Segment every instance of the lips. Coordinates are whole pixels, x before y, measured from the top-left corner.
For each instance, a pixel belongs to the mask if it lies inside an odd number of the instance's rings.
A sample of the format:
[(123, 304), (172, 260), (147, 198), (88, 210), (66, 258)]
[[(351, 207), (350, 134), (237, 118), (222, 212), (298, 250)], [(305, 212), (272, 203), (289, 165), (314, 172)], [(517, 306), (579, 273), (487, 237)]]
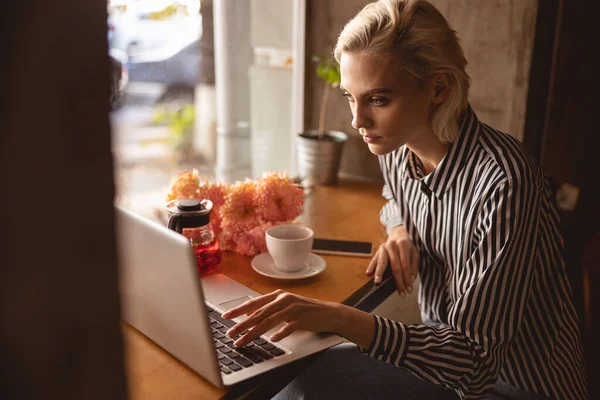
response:
[(374, 143), (383, 137), (379, 136), (373, 136), (363, 135), (363, 141), (367, 143)]

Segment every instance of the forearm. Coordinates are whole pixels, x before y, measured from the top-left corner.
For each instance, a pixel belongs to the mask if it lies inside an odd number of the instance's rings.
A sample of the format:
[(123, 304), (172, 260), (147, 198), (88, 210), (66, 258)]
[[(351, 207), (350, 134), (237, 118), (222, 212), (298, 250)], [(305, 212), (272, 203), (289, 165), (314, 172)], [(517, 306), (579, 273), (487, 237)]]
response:
[[(473, 344), (461, 333), (451, 328), (437, 328), (425, 325), (406, 325), (379, 317), (344, 305), (331, 303), (331, 331), (358, 345), (361, 349), (368, 350), (368, 355), (406, 369), (431, 382), (453, 388), (465, 398), (477, 398), (494, 384), (496, 378), (487, 364), (481, 361), (481, 348)], [(410, 347), (409, 351), (409, 337), (413, 337)], [(473, 376), (477, 382), (472, 382)]]
[(351, 307), (339, 304), (333, 304), (332, 331), (337, 334), (356, 344), (363, 349), (367, 349), (371, 344), (375, 334), (375, 324), (373, 315)]

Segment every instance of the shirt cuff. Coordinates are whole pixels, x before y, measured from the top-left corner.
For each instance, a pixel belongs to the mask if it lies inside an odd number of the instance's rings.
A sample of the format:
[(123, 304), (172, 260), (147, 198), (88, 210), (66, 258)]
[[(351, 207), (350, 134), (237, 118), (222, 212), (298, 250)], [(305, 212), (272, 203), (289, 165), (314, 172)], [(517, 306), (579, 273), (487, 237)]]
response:
[(360, 352), (385, 362), (392, 363), (398, 366), (402, 364), (404, 361), (408, 347), (408, 332), (404, 324), (374, 315), (375, 323), (375, 332), (374, 337), (368, 349), (359, 348)]
[(383, 223), (386, 228), (386, 233), (388, 234), (395, 228), (404, 224), (403, 219), (401, 216), (391, 216), (393, 217), (389, 217), (386, 221), (383, 221)]
[(404, 225), (403, 217), (399, 214), (390, 212), (385, 206), (380, 212), (379, 216), (381, 223), (385, 226), (387, 234), (393, 229), (398, 226)]

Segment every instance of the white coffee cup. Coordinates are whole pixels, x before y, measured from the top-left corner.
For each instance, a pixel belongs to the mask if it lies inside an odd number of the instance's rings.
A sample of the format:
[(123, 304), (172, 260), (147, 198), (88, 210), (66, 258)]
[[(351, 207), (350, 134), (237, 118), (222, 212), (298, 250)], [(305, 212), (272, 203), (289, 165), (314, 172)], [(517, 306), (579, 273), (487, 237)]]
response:
[(266, 232), (266, 243), (268, 251), (272, 258), (277, 269), (284, 272), (295, 272), (302, 269), (313, 245), (313, 231), (309, 228), (301, 225), (287, 224), (285, 225), (279, 225), (268, 228)]

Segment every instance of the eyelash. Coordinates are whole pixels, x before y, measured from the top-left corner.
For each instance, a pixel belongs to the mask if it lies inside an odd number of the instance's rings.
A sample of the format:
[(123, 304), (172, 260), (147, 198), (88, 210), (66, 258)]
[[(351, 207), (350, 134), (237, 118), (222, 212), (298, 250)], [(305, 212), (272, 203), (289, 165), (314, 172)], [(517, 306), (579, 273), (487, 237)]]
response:
[[(388, 99), (384, 97), (375, 96), (370, 98), (371, 103), (376, 106), (381, 107), (387, 105), (388, 101)], [(350, 94), (346, 92), (342, 94), (347, 98), (349, 102), (354, 102), (354, 100)]]
[(386, 98), (382, 97), (372, 97), (371, 100), (372, 103), (377, 106), (385, 106), (388, 102), (388, 100)]

